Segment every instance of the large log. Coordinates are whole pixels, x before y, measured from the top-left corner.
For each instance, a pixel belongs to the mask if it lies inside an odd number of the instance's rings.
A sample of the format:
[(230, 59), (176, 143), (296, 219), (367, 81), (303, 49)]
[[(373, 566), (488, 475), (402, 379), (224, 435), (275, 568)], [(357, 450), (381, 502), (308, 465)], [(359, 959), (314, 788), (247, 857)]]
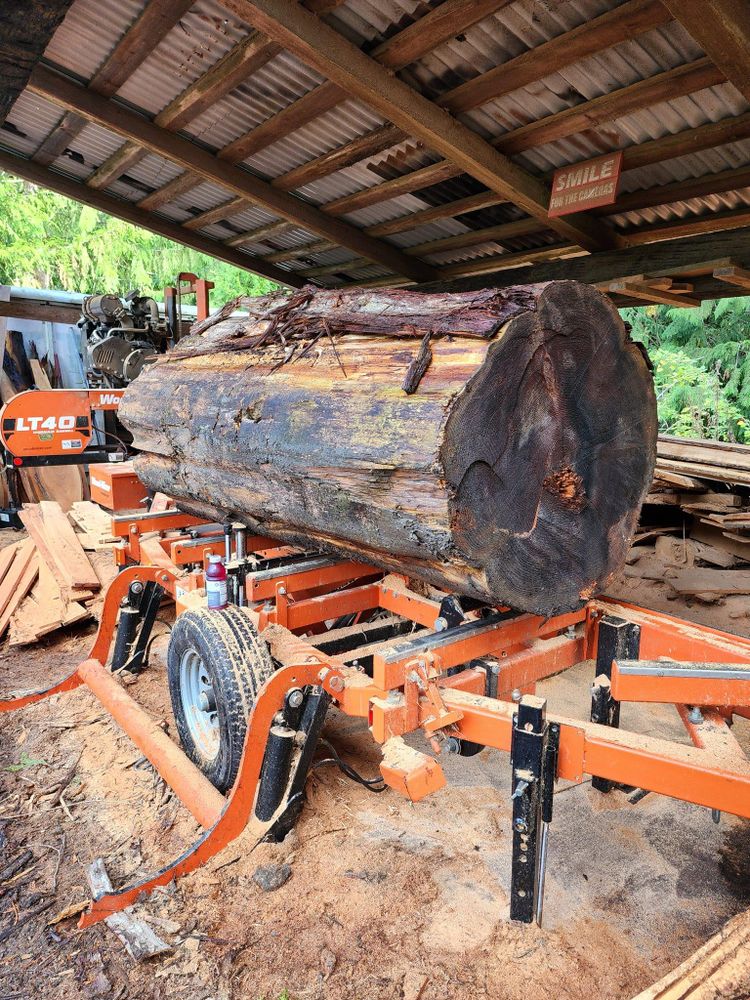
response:
[(253, 311), (247, 319), (228, 319), (226, 310), (145, 371), (128, 387), (119, 414), (135, 438), (137, 472), (146, 485), (174, 496), (183, 508), (216, 519), (242, 521), (257, 531), (294, 543), (356, 557), (457, 593), (542, 614), (575, 608), (604, 588), (623, 564), (653, 472), (657, 426), (655, 399), (647, 361), (608, 299), (591, 287), (570, 281), (456, 295), (364, 291), (279, 294), (242, 303)]

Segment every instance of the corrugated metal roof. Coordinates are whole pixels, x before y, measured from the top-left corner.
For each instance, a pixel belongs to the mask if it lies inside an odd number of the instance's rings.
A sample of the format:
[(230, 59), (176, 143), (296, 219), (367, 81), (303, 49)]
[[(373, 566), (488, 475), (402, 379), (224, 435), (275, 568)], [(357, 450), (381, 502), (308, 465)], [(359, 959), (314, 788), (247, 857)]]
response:
[[(672, 21), (580, 61), (460, 116), (478, 134), (491, 138), (699, 58), (703, 51), (680, 25)], [(567, 0), (563, 2), (514, 1), (411, 64), (401, 76), (433, 98), (618, 6), (614, 0)], [(216, 0), (199, 0), (145, 57), (117, 97), (154, 116), (253, 30)], [(746, 112), (749, 104), (728, 82), (656, 105), (520, 154), (513, 159), (533, 173), (543, 176), (562, 164), (580, 161), (612, 148), (624, 148)], [(288, 52), (282, 52), (184, 128), (184, 134), (217, 151), (252, 130), (324, 82), (322, 77)], [(47, 49), (45, 58), (86, 80), (94, 75), (145, 7), (141, 0), (76, 0)], [(243, 166), (270, 180), (383, 126), (384, 118), (357, 100), (351, 99), (253, 154)], [(439, 157), (409, 138), (384, 151), (306, 185), (297, 194), (320, 206), (436, 161)], [(418, 0), (349, 0), (324, 17), (349, 39), (368, 50), (416, 21), (438, 4)], [(750, 164), (750, 139), (625, 172), (621, 190), (629, 192)], [(481, 185), (464, 176), (363, 208), (343, 217), (362, 229), (481, 191)], [(0, 136), (0, 145), (28, 157), (54, 129), (63, 114), (58, 107), (27, 92), (18, 99)], [(606, 224), (627, 228), (750, 205), (750, 188), (612, 216)], [(508, 206), (497, 206), (457, 218), (440, 219), (383, 239), (401, 249), (495, 224), (522, 214)], [(53, 168), (83, 180), (122, 145), (122, 139), (97, 125), (86, 125)], [(181, 167), (150, 153), (109, 186), (110, 194), (134, 202), (180, 175)], [(158, 210), (160, 216), (181, 223), (234, 197), (217, 183), (202, 182)], [(201, 230), (202, 235), (223, 242), (232, 235), (262, 227), (277, 217), (262, 207), (253, 207)], [(268, 252), (268, 248), (292, 249), (319, 239), (300, 227), (241, 250), (249, 255)], [(352, 278), (382, 275), (381, 264), (349, 272), (345, 264), (358, 256), (342, 248), (308, 257), (321, 267), (338, 262)], [(428, 261), (438, 264), (497, 256), (503, 248), (490, 243), (431, 255)], [(502, 242), (509, 251), (542, 247), (558, 238), (542, 231)], [(319, 280), (334, 284), (341, 279), (333, 274)], [(280, 266), (300, 269), (303, 265), (293, 261)]]

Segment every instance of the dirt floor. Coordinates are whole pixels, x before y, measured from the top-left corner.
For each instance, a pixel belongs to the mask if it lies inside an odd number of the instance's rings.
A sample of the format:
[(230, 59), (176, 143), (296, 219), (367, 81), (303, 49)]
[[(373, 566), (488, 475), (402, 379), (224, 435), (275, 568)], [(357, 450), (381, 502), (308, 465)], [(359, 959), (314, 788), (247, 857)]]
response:
[[(196, 838), (200, 830), (88, 692), (79, 691), (0, 717), (0, 869), (30, 850), (31, 861), (0, 886), (0, 998), (171, 998), (193, 1000), (375, 997), (432, 1000), (630, 997), (679, 963), (734, 914), (750, 905), (750, 833), (746, 824), (725, 815), (716, 826), (707, 810), (651, 795), (632, 806), (621, 791), (603, 797), (588, 785), (558, 787), (551, 837), (544, 928), (509, 924), (507, 891), (510, 865), (510, 773), (506, 756), (488, 750), (471, 759), (447, 758), (448, 788), (414, 806), (390, 790), (376, 796), (325, 766), (309, 779), (307, 805), (296, 829), (281, 846), (238, 840), (207, 867), (155, 894), (135, 909), (172, 948), (167, 955), (136, 965), (104, 924), (79, 933), (73, 917), (54, 922), (62, 910), (87, 899), (86, 867), (102, 856), (115, 886), (157, 869)], [(0, 691), (9, 692), (44, 687), (73, 669), (91, 644), (93, 628), (83, 626), (29, 650), (0, 651)], [(750, 621), (738, 605), (679, 607), (665, 598), (660, 584), (626, 581), (616, 595), (747, 635)], [(363, 723), (332, 711), (325, 735), (359, 771), (375, 775), (380, 756)], [(172, 724), (164, 669), (168, 625), (159, 625), (149, 668), (129, 689), (155, 716)], [(584, 664), (539, 686), (555, 712), (586, 718), (592, 665)], [(643, 732), (685, 739), (674, 709), (623, 706), (623, 726)], [(292, 876), (277, 890), (265, 893), (252, 878), (257, 867), (289, 864)], [(111, 572), (106, 554), (96, 556), (103, 576)], [(739, 735), (750, 747), (750, 725), (738, 726)], [(750, 996), (750, 972), (746, 985), (728, 996)]]

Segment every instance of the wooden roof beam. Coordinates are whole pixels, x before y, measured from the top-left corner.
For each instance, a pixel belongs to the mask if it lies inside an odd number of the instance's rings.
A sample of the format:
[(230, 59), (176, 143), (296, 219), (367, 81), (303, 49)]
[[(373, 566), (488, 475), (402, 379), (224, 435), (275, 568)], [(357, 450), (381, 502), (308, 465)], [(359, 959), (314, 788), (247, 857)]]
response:
[[(691, 239), (668, 239), (643, 246), (624, 247), (617, 250), (578, 255), (559, 262), (549, 262), (528, 268), (496, 269), (490, 274), (479, 276), (469, 276), (446, 285), (444, 277), (437, 283), (429, 283), (417, 286), (420, 291), (468, 291), (483, 287), (489, 282), (501, 286), (555, 280), (577, 280), (595, 284), (600, 282), (617, 280), (625, 276), (642, 273), (647, 277), (655, 277), (665, 274), (680, 276), (696, 274), (711, 274), (718, 261), (735, 261), (740, 265), (750, 263), (750, 226), (732, 231), (720, 231), (696, 236)], [(713, 262), (707, 269), (695, 270), (698, 265), (703, 265), (708, 261)]]
[[(156, 116), (153, 123), (171, 131), (178, 131), (211, 107), (281, 52), (281, 47), (259, 32), (252, 32), (239, 42), (202, 76), (190, 85)], [(140, 145), (128, 142), (108, 158), (85, 182), (91, 186), (101, 188), (107, 186), (140, 161), (148, 153)], [(305, 6), (314, 13), (320, 14), (328, 12), (341, 4), (344, 0), (306, 0)]]
[(673, 18), (659, 0), (629, 0), (611, 10), (523, 53), (451, 90), (438, 99), (437, 103), (454, 113), (466, 112), (535, 82), (576, 62), (670, 22)]
[(313, 206), (290, 194), (275, 190), (271, 185), (247, 171), (219, 161), (212, 154), (186, 139), (159, 128), (139, 115), (46, 68), (37, 67), (32, 74), (28, 86), (31, 91), (129, 140), (133, 141), (212, 182), (222, 186), (235, 195), (262, 206), (275, 214), (348, 248), (411, 278), (422, 276), (433, 270), (426, 265), (407, 257), (394, 247), (368, 236), (351, 225), (326, 215)]
[[(410, 135), (414, 136), (496, 192), (514, 202), (524, 211), (538, 218), (547, 217), (549, 191), (543, 183), (496, 150), (476, 133), (459, 122), (362, 52), (329, 26), (313, 17), (292, 0), (222, 0), (223, 5), (244, 17), (309, 65), (380, 113)], [(617, 244), (617, 237), (591, 217), (579, 213), (550, 221), (556, 231), (589, 249)]]
[(299, 288), (303, 282), (295, 275), (203, 236), (186, 230), (175, 223), (144, 211), (131, 203), (123, 201), (103, 192), (92, 190), (73, 178), (52, 171), (35, 162), (0, 150), (0, 169), (65, 196), (91, 206), (101, 211), (203, 253), (224, 261), (251, 273), (258, 274), (273, 281)]
[[(673, 19), (658, 0), (629, 0), (622, 5), (551, 40), (531, 49), (472, 80), (449, 91), (434, 102), (454, 113), (466, 111), (535, 81), (617, 43), (667, 23)], [(292, 170), (275, 181), (286, 190), (295, 189), (377, 153), (404, 139), (402, 131), (391, 125), (367, 134)], [(368, 140), (375, 147), (370, 150)]]
[[(505, 154), (515, 154), (571, 135), (657, 102), (675, 98), (724, 81), (724, 75), (708, 59), (704, 58), (661, 73), (653, 77), (554, 114), (500, 136), (492, 144)], [(465, 172), (461, 166), (447, 159), (435, 163), (327, 203), (323, 207), (324, 211), (333, 215), (347, 214), (455, 177)], [(205, 214), (213, 223), (239, 209), (231, 200), (223, 204), (227, 211), (222, 217), (222, 206)], [(286, 175), (271, 182), (273, 186), (287, 188)]]
[[(88, 85), (93, 91), (106, 97), (113, 96), (189, 9), (195, 0), (150, 0), (140, 15), (127, 31), (100, 69), (95, 73)], [(48, 135), (33, 155), (33, 160), (47, 167), (61, 155), (70, 143), (85, 127), (87, 119), (68, 111), (62, 118), (55, 130)]]
[[(372, 57), (391, 70), (402, 68), (495, 11), (508, 4), (511, 0), (446, 0), (441, 6), (425, 15), (412, 25), (380, 44), (372, 53)], [(233, 163), (241, 162), (267, 146), (280, 140), (348, 99), (350, 94), (327, 80), (228, 145), (220, 153), (221, 158)], [(372, 145), (387, 148), (404, 135), (392, 126), (386, 126), (381, 135), (373, 136), (369, 144), (372, 151), (368, 154), (357, 149), (351, 156), (373, 155)], [(291, 178), (280, 180), (277, 186), (283, 190), (289, 190), (302, 185), (295, 182), (295, 171), (290, 171)], [(255, 32), (278, 51), (281, 46), (269, 42), (266, 35)], [(312, 11), (315, 0), (310, 0), (304, 5)]]
[(750, 7), (746, 0), (663, 0), (665, 6), (676, 20), (681, 23), (712, 60), (726, 75), (749, 103), (750, 101)]
[(713, 272), (713, 277), (719, 280), (739, 287), (746, 291), (750, 291), (750, 270), (741, 267), (736, 265), (729, 265), (715, 268)]

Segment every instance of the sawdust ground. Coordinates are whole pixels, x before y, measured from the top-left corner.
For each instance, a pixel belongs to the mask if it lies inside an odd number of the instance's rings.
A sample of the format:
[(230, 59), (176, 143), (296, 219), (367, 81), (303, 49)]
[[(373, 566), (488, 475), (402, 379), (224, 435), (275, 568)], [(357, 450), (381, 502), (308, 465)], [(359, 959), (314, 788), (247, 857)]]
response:
[[(78, 691), (0, 718), (0, 866), (30, 848), (35, 859), (0, 899), (0, 935), (28, 911), (51, 900), (51, 907), (0, 941), (0, 995), (48, 999), (171, 997), (182, 1000), (278, 998), (394, 998), (444, 1000), (630, 997), (680, 962), (748, 902), (748, 885), (735, 872), (750, 870), (750, 841), (746, 825), (727, 816), (715, 827), (707, 810), (650, 795), (633, 807), (621, 792), (603, 798), (587, 786), (559, 786), (551, 838), (544, 929), (507, 922), (510, 852), (508, 757), (488, 750), (472, 759), (447, 758), (448, 789), (414, 806), (390, 791), (375, 796), (326, 767), (316, 771), (308, 783), (308, 802), (298, 827), (281, 846), (238, 840), (204, 869), (154, 894), (137, 909), (174, 948), (167, 957), (136, 966), (104, 925), (79, 933), (72, 918), (48, 929), (45, 922), (66, 906), (87, 898), (85, 868), (92, 858), (103, 855), (115, 886), (154, 870), (180, 853), (200, 831), (87, 691)], [(91, 643), (92, 629), (83, 627), (28, 650), (5, 651), (0, 662), (0, 691), (46, 686), (74, 667)], [(331, 713), (326, 735), (361, 772), (375, 774), (379, 753), (361, 722)], [(555, 711), (586, 716), (591, 665), (584, 665), (540, 686)], [(129, 689), (156, 717), (171, 721), (164, 671), (166, 636), (154, 642), (152, 667)], [(627, 705), (623, 725), (646, 732), (684, 738), (673, 709), (641, 710)], [(293, 875), (281, 889), (264, 894), (251, 879), (258, 864), (289, 862)], [(45, 793), (75, 763), (75, 776), (60, 802)]]

